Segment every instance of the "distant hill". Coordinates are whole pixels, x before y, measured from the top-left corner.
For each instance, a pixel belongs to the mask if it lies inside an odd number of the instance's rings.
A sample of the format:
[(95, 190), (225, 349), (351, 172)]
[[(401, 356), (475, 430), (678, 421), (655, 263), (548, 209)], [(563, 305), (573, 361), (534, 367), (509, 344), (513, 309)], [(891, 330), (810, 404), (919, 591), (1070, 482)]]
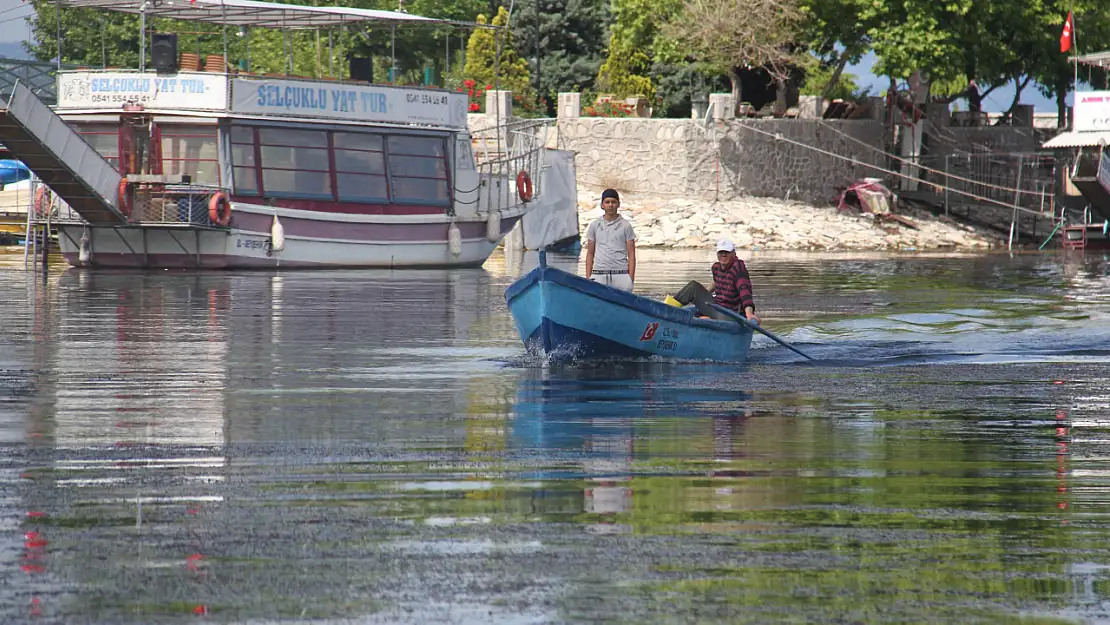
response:
[(25, 51), (21, 42), (10, 42), (0, 42), (0, 57), (24, 60), (30, 60), (32, 57)]

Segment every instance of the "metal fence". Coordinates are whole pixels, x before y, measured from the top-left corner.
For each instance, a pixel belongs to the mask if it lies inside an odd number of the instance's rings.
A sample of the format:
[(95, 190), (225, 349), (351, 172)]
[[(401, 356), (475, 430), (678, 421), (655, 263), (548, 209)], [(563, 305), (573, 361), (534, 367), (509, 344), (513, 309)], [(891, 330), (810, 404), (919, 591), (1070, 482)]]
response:
[[(205, 186), (168, 186), (155, 184), (134, 185), (129, 221), (133, 224), (183, 225), (214, 226), (209, 214), (209, 202), (218, 189)], [(63, 200), (55, 195), (39, 181), (35, 186), (43, 190), (35, 196), (32, 218), (34, 222), (83, 221), (82, 217)]]
[(953, 155), (922, 158), (921, 164), (932, 169), (922, 175), (923, 180), (936, 186), (939, 193), (943, 195), (946, 211), (952, 206), (982, 205), (1002, 207), (1017, 206), (1027, 210), (1049, 215), (1055, 212), (1056, 159), (1053, 155), (1041, 153), (966, 153)]
[[(0, 94), (7, 95), (11, 93), (14, 86), (17, 82), (27, 85), (35, 95), (45, 103), (50, 105), (57, 104), (56, 74), (57, 70), (57, 63), (13, 59), (5, 58), (0, 58)], [(61, 69), (76, 69), (75, 65), (63, 64)]]
[(168, 189), (153, 185), (151, 186), (138, 186), (134, 192), (134, 204), (131, 214), (131, 221), (136, 223), (159, 224), (172, 224), (213, 226), (209, 214), (209, 202), (218, 189), (206, 187), (181, 187)]

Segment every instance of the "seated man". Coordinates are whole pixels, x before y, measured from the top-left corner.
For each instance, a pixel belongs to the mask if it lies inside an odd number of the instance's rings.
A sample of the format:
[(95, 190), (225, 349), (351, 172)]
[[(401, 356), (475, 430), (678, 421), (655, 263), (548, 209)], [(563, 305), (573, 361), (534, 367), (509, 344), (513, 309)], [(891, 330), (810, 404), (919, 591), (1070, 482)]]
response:
[(674, 296), (680, 304), (685, 305), (693, 302), (701, 315), (715, 319), (732, 320), (728, 316), (712, 307), (714, 303), (738, 312), (743, 311), (744, 317), (756, 323), (760, 321), (755, 312), (751, 282), (744, 262), (737, 257), (733, 243), (725, 238), (718, 242), (716, 249), (718, 261), (711, 266), (715, 286), (709, 291), (699, 282), (691, 281)]

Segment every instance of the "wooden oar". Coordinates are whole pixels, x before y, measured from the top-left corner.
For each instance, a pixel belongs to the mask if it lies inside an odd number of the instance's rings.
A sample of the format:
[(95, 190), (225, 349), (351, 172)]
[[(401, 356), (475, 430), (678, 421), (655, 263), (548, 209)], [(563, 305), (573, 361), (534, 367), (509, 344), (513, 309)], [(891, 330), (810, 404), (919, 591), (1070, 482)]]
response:
[(786, 341), (769, 331), (764, 329), (757, 324), (750, 321), (744, 316), (732, 310), (716, 304), (712, 304), (713, 308), (721, 312), (756, 331), (761, 333), (787, 348), (810, 360), (814, 360), (814, 358), (803, 352)]

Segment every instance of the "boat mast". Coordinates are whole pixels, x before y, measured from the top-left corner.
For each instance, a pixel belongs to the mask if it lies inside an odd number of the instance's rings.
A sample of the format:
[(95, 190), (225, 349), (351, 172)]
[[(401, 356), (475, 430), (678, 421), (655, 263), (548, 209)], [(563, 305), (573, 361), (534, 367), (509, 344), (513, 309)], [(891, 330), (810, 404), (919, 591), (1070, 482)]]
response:
[(145, 71), (146, 41), (146, 11), (147, 3), (145, 0), (140, 6), (139, 10), (140, 16), (140, 40), (139, 63), (139, 71), (141, 72)]

